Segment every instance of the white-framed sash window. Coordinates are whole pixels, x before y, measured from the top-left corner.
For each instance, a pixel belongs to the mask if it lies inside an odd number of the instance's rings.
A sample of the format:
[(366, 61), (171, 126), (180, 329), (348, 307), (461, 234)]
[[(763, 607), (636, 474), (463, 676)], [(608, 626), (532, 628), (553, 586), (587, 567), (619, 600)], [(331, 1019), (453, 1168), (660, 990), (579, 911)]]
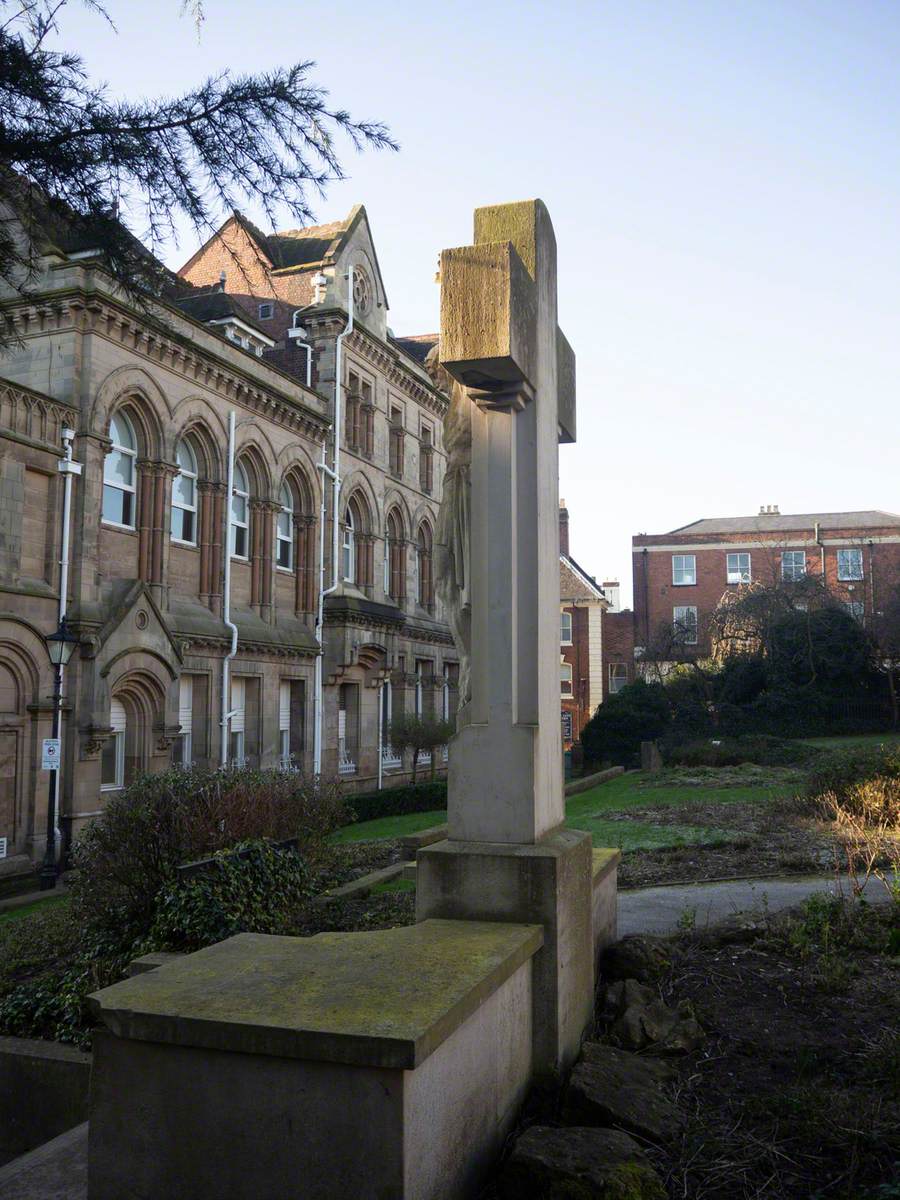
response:
[(110, 425), (110, 437), (112, 445), (104, 460), (104, 480), (102, 506), (102, 519), (106, 523), (129, 529), (135, 528), (136, 496), (135, 480), (136, 476), (137, 442), (133, 428), (126, 414), (119, 412), (113, 416)]
[(571, 613), (566, 611), (561, 611), (560, 616), (560, 641), (562, 645), (572, 645), (573, 618)]
[(246, 473), (240, 464), (235, 464), (233, 480), (233, 493), (231, 499), (231, 554), (233, 558), (248, 559), (249, 519), (249, 487)]
[(696, 606), (674, 606), (673, 611), (673, 623), (676, 640), (684, 645), (695, 645), (698, 641), (698, 611)]
[(124, 785), (125, 765), (126, 711), (122, 702), (114, 698), (110, 701), (110, 725), (113, 731), (104, 742), (101, 755), (101, 790), (121, 789)]
[(232, 713), (229, 730), (230, 736), (229, 759), (232, 766), (245, 766), (245, 733), (246, 711), (246, 680), (242, 677), (236, 676), (231, 679), (231, 695), (230, 708)]
[(343, 529), (342, 552), (342, 575), (344, 580), (348, 582), (355, 582), (355, 530), (352, 510), (348, 505), (345, 516), (345, 523)]
[(561, 694), (565, 696), (573, 696), (573, 669), (571, 664), (563, 661), (560, 666)]
[(189, 443), (183, 440), (178, 443), (176, 454), (179, 472), (174, 478), (172, 487), (171, 536), (174, 541), (190, 545), (196, 545), (197, 535), (197, 483), (198, 473), (196, 459)]
[(861, 548), (846, 548), (837, 550), (838, 581), (861, 581), (863, 577), (863, 554)]
[(806, 552), (802, 550), (783, 551), (781, 558), (781, 567), (782, 579), (788, 581), (797, 581), (806, 576)]
[(696, 556), (692, 554), (672, 555), (672, 580), (674, 586), (687, 586), (696, 584)]
[(179, 681), (179, 718), (180, 732), (174, 743), (172, 760), (175, 765), (189, 767), (192, 762), (192, 739), (193, 695), (193, 675), (182, 675)]
[(749, 552), (727, 553), (727, 584), (743, 584), (751, 582), (751, 556)]
[(293, 570), (293, 500), (290, 488), (284, 484), (280, 494), (281, 509), (277, 516), (276, 523), (276, 564), (278, 568), (290, 571)]

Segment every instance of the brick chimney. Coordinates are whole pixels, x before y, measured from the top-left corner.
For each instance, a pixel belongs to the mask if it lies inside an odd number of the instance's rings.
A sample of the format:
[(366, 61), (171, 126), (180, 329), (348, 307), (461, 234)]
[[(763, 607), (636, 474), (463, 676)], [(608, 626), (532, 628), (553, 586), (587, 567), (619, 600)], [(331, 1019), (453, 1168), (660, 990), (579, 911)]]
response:
[(560, 499), (559, 504), (559, 548), (560, 554), (569, 556), (569, 514), (564, 499)]

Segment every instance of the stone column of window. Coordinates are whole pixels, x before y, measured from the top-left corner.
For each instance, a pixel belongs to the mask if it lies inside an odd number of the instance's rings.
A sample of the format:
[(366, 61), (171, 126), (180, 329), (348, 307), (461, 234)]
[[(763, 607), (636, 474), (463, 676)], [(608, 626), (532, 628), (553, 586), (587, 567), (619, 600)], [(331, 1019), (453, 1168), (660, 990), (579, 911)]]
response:
[(374, 406), (370, 404), (364, 404), (362, 408), (362, 440), (361, 451), (364, 456), (369, 458), (373, 457), (374, 449)]
[(373, 535), (366, 533), (356, 535), (357, 555), (357, 586), (361, 588), (371, 588), (373, 583), (374, 539)]
[(315, 559), (314, 540), (314, 518), (297, 513), (294, 517), (295, 599), (295, 611), (298, 616), (313, 611), (314, 606), (312, 580)]
[(249, 508), (250, 529), (249, 534), (249, 552), (251, 571), (250, 603), (254, 606), (260, 605), (262, 601), (262, 537), (264, 526), (264, 502), (255, 499), (250, 501)]
[(197, 483), (198, 507), (198, 522), (197, 539), (200, 556), (199, 575), (199, 586), (200, 600), (208, 606), (214, 589), (211, 583), (212, 567), (212, 538), (215, 504), (214, 489), (215, 485), (207, 481)]
[(146, 460), (139, 460), (137, 464), (136, 477), (137, 501), (136, 526), (138, 533), (138, 579), (150, 583), (152, 566), (152, 538), (155, 492), (153, 464)]
[(171, 520), (171, 485), (179, 471), (177, 464), (154, 463), (155, 484), (151, 558), (151, 583), (161, 588), (168, 575), (168, 561), (170, 542)]
[(214, 612), (220, 613), (222, 606), (224, 526), (226, 506), (226, 489), (224, 484), (202, 484), (207, 493), (207, 505), (209, 513), (209, 522), (208, 539), (209, 544), (208, 567), (206, 578), (207, 603)]
[(266, 618), (270, 617), (272, 610), (274, 570), (274, 545), (276, 516), (281, 510), (280, 503), (268, 501), (260, 503), (260, 525), (261, 525), (259, 558), (260, 596), (261, 615)]

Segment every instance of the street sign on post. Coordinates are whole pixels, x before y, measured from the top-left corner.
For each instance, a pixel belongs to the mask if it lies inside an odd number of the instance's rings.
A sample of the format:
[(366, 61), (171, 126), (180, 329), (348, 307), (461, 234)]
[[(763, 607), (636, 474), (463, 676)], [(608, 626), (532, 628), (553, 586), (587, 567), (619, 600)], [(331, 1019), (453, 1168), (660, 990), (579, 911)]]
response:
[(45, 738), (42, 742), (42, 770), (58, 770), (60, 759), (60, 738)]

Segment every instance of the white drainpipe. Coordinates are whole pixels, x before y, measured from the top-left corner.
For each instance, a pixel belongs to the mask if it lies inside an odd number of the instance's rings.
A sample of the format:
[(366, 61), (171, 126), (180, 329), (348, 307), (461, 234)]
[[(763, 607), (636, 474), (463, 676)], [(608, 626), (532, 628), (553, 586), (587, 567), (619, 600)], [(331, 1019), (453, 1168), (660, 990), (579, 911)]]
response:
[(231, 513), (234, 473), (236, 419), (234, 411), (230, 411), (228, 419), (228, 443), (224, 543), (223, 621), (231, 634), (231, 648), (223, 659), (222, 672), (220, 765), (224, 768), (228, 763), (229, 722), (233, 714), (229, 709), (229, 683), (230, 663), (236, 654), (238, 642), (238, 629), (230, 620), (231, 578)]
[[(58, 465), (58, 470), (64, 477), (60, 564), (58, 622), (61, 627), (67, 613), (72, 491), (73, 478), (82, 474), (82, 464), (73, 461), (73, 444), (76, 433), (72, 428), (63, 428), (60, 433), (63, 446), (63, 458)], [(61, 753), (57, 777), (56, 816), (56, 847), (60, 847), (59, 815), (62, 805), (62, 799), (60, 781), (62, 777), (62, 755)], [(65, 669), (61, 664), (58, 668), (60, 684), (60, 697), (62, 697)]]
[[(322, 473), (322, 502), (320, 528), (320, 583), (317, 619), (317, 632), (320, 649), (316, 665), (314, 715), (314, 774), (321, 774), (323, 709), (323, 687), (322, 674), (324, 598), (335, 591), (339, 582), (340, 525), (339, 520), (340, 488), (340, 461), (342, 426), (342, 410), (341, 401), (343, 362), (343, 340), (354, 328), (353, 279), (353, 267), (351, 266), (346, 277), (348, 281), (348, 323), (336, 339), (333, 436), (333, 467), (329, 469), (323, 460), (319, 466)], [(325, 475), (332, 480), (333, 533), (332, 542), (332, 581), (328, 589), (324, 587)]]
[(377, 692), (378, 712), (377, 762), (377, 790), (381, 791), (383, 784), (383, 709), (384, 681), (382, 680), (379, 684)]

